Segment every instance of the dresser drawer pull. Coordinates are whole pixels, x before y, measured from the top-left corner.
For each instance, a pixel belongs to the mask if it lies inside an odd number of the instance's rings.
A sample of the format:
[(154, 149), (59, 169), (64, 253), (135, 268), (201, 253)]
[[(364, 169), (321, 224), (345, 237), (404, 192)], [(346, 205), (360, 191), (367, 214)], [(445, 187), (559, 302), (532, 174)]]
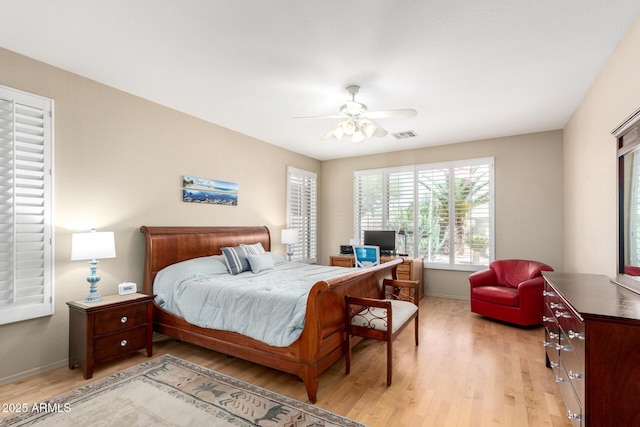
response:
[(558, 363), (551, 361), (550, 362), (550, 367), (553, 368), (558, 368), (560, 366), (559, 363)]
[(570, 313), (566, 312), (555, 311), (555, 316), (558, 317), (566, 318), (570, 318), (573, 316)]
[(555, 382), (558, 383), (565, 383), (568, 381), (565, 378), (557, 376), (555, 376)]
[(561, 308), (565, 308), (564, 307), (562, 304), (556, 303), (551, 302), (549, 305), (551, 309)]
[(549, 336), (551, 339), (555, 339), (559, 337), (561, 335), (553, 332), (549, 332)]
[(552, 343), (545, 341), (543, 341), (543, 346), (546, 347), (553, 347), (557, 344), (554, 343)]
[(126, 339), (123, 339), (120, 343), (121, 347), (125, 347), (128, 343)]
[(551, 291), (543, 291), (543, 296), (553, 297), (556, 296), (556, 293)]
[(555, 319), (555, 318), (551, 316), (550, 317), (544, 316), (542, 318), (543, 322), (548, 323), (556, 324)]
[(556, 350), (564, 351), (568, 351), (567, 352), (572, 350), (571, 346), (566, 345), (556, 344), (555, 346)]
[(579, 373), (576, 373), (571, 370), (570, 370), (568, 374), (570, 379), (574, 380), (577, 379), (582, 379), (583, 377), (583, 375)]
[(581, 340), (585, 340), (585, 338), (584, 333), (576, 332), (572, 330), (569, 330), (568, 332), (568, 336), (573, 339), (573, 338), (577, 338)]
[(128, 320), (127, 316), (123, 316), (120, 320), (123, 324), (127, 322)]
[(574, 419), (581, 420), (582, 420), (582, 416), (580, 414), (572, 412), (569, 410), (567, 410), (567, 418), (570, 420)]

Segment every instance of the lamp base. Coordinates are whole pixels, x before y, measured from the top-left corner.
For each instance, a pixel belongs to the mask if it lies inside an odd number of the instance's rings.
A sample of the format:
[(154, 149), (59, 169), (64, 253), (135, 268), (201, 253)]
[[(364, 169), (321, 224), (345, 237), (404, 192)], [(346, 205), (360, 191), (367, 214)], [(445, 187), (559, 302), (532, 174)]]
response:
[(97, 302), (102, 300), (102, 297), (97, 292), (95, 293), (91, 293), (83, 300), (86, 302)]

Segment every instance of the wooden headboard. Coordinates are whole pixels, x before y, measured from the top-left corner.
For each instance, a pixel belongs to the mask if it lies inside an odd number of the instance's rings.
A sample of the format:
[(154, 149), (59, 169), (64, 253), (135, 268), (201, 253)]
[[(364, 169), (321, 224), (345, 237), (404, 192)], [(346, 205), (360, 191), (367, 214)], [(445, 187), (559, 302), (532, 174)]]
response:
[(145, 234), (146, 246), (143, 279), (143, 292), (149, 295), (153, 293), (153, 281), (157, 273), (163, 268), (172, 264), (194, 258), (222, 254), (221, 247), (245, 244), (261, 243), (266, 251), (270, 251), (270, 234), (268, 228), (264, 226), (238, 226), (216, 227), (153, 227), (141, 226), (140, 231)]

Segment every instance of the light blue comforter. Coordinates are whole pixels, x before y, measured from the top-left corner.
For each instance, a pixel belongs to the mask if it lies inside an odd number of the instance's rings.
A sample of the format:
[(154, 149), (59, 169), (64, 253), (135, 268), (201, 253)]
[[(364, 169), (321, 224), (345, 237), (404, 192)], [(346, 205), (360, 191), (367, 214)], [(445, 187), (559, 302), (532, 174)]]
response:
[(172, 265), (159, 272), (154, 282), (154, 291), (157, 303), (165, 310), (182, 317), (190, 323), (203, 327), (236, 332), (274, 346), (288, 346), (298, 339), (304, 327), (307, 297), (310, 289), (318, 281), (351, 273), (353, 269), (280, 261), (281, 257), (273, 255), (276, 262), (274, 269), (255, 274), (249, 271), (234, 275), (229, 274), (223, 256), (199, 258)]

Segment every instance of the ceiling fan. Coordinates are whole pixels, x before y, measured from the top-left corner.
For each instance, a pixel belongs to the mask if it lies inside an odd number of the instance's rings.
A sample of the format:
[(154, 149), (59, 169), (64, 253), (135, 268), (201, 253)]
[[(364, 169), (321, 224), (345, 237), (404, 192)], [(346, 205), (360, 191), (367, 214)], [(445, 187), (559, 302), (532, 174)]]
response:
[(350, 137), (355, 144), (361, 142), (367, 138), (387, 136), (388, 132), (371, 119), (404, 118), (414, 117), (417, 113), (415, 109), (400, 109), (390, 110), (368, 111), (366, 105), (355, 101), (355, 95), (359, 93), (360, 87), (356, 85), (352, 85), (345, 88), (351, 97), (351, 101), (348, 101), (340, 107), (339, 114), (301, 117), (297, 117), (294, 119), (345, 119), (340, 122), (329, 132), (320, 139), (324, 141), (333, 137), (340, 141), (344, 135)]

